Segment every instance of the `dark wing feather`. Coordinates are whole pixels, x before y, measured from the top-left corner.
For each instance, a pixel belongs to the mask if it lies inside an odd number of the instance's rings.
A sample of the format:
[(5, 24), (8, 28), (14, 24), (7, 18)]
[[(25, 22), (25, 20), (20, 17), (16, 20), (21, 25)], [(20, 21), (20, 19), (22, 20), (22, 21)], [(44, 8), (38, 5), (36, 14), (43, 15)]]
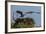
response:
[(17, 13), (21, 14), (22, 12), (17, 10), (16, 13)]
[(26, 12), (26, 14), (32, 13), (30, 14), (35, 13), (40, 14), (40, 12)]

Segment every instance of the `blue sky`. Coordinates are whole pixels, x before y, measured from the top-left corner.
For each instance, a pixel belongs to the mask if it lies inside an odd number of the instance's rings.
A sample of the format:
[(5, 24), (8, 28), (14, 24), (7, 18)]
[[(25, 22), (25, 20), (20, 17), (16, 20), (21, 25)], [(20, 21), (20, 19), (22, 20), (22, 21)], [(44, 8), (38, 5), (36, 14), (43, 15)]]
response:
[[(17, 19), (15, 18), (20, 17), (20, 14), (17, 14), (16, 11), (19, 10), (23, 11), (26, 10), (27, 12), (27, 10), (35, 12), (41, 12), (41, 7), (39, 6), (23, 6), (11, 5), (11, 16), (13, 19), (12, 15), (13, 17), (13, 11), (14, 13), (14, 19)], [(41, 14), (33, 13), (32, 14), (28, 14), (23, 17), (26, 17), (33, 18), (36, 24), (34, 25), (36, 26), (40, 26), (41, 22)]]

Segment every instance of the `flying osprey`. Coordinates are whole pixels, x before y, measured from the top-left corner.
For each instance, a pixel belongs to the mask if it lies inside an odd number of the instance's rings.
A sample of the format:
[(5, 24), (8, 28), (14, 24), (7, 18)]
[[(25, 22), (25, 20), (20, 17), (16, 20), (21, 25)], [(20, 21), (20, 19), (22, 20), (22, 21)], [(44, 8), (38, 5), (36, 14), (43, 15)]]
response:
[[(24, 15), (23, 12), (18, 10), (15, 12), (21, 15), (20, 17), (24, 17), (25, 14)], [(29, 11), (24, 13), (26, 13), (26, 14), (30, 14), (35, 13), (40, 14), (40, 12), (37, 12)]]

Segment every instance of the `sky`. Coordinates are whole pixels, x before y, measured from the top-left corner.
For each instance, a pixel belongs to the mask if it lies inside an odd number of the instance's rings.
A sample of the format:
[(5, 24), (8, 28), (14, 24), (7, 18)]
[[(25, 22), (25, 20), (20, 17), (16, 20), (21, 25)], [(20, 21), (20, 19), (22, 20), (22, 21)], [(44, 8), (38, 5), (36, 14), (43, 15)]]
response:
[[(18, 5), (11, 5), (11, 18), (13, 18), (13, 13), (14, 13), (14, 19), (16, 19), (16, 18), (20, 17), (20, 14), (18, 14), (16, 13), (17, 10), (23, 11), (22, 12), (26, 12), (27, 11), (29, 12), (29, 11), (33, 11), (33, 12), (41, 12), (41, 7), (40, 6), (18, 6)], [(35, 22), (35, 26), (40, 26), (41, 25), (41, 14), (33, 13), (32, 14), (27, 14), (24, 17), (29, 17), (29, 18), (33, 18)], [(12, 19), (12, 20), (14, 20)], [(24, 13), (25, 14), (25, 13)]]

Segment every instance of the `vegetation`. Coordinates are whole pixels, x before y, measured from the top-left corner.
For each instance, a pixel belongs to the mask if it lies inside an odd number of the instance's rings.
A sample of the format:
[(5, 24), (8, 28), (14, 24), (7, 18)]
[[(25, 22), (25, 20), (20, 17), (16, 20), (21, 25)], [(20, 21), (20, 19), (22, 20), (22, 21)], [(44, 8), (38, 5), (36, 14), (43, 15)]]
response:
[(14, 25), (12, 22), (11, 27), (14, 28), (29, 28), (34, 27), (35, 23), (33, 19), (31, 18), (18, 18), (16, 19)]

